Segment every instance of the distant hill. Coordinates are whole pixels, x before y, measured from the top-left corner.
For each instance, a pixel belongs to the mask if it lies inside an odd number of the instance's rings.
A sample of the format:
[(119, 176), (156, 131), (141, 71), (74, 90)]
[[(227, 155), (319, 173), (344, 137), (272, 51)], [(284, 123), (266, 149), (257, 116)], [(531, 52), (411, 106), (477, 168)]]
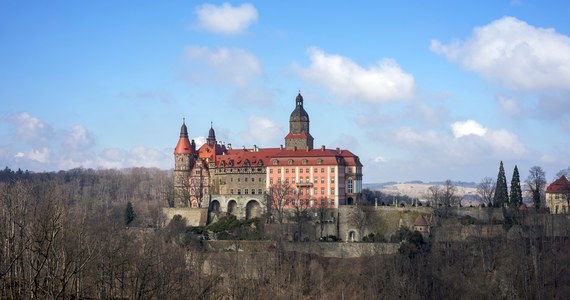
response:
[[(363, 184), (363, 187), (371, 190), (378, 190), (388, 194), (401, 195), (405, 195), (414, 198), (426, 198), (428, 190), (428, 188), (434, 185), (443, 185), (445, 182), (429, 182), (425, 183), (421, 181), (411, 181), (407, 182), (401, 183), (396, 182), (376, 183), (367, 183)], [(472, 182), (453, 182), (453, 185), (457, 187), (456, 195), (462, 197), (467, 196), (476, 196), (476, 183)]]

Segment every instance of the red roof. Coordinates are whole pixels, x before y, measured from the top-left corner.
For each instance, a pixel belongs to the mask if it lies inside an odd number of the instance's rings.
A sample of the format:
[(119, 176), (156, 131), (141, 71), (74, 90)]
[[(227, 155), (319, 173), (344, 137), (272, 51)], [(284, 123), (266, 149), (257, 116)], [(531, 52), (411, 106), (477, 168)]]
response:
[(190, 141), (189, 140), (187, 137), (180, 137), (178, 142), (175, 148), (174, 153), (175, 154), (192, 154), (193, 152)]
[(419, 215), (421, 216), (417, 217), (414, 223), (414, 226), (429, 226), (428, 222), (427, 221), (423, 215)]
[(228, 166), (229, 162), (232, 161), (232, 166), (235, 167), (243, 166), (246, 160), (253, 166), (257, 166), (258, 161), (262, 161), (262, 166), (267, 166), (274, 165), (272, 159), (278, 159), (277, 165), (289, 165), (289, 159), (293, 159), (292, 165), (304, 165), (302, 161), (306, 160), (306, 165), (317, 165), (319, 160), (321, 165), (338, 165), (361, 166), (358, 157), (347, 150), (343, 150), (323, 149), (323, 148), (308, 150), (294, 150), (282, 148), (259, 148), (257, 149), (231, 149), (227, 150), (226, 154), (220, 155), (216, 157), (216, 164), (218, 167), (223, 160), (225, 166)]
[(570, 193), (570, 182), (564, 175), (549, 185), (546, 190), (547, 193)]
[(285, 139), (296, 138), (302, 138), (307, 139), (305, 138), (311, 137), (312, 139), (312, 136), (310, 134), (306, 133), (303, 131), (302, 133), (296, 134), (289, 132), (285, 138)]

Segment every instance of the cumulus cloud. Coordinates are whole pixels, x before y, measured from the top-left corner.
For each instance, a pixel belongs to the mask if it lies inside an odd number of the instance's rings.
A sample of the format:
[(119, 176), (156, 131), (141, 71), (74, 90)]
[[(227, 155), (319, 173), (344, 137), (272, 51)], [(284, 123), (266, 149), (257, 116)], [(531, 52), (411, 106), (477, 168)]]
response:
[(451, 125), (452, 131), (455, 138), (460, 138), (460, 137), (469, 135), (484, 136), (488, 130), (482, 126), (482, 125), (473, 120), (469, 120), (461, 122), (461, 121), (456, 122)]
[(33, 149), (27, 152), (17, 152), (14, 157), (19, 161), (24, 160), (28, 160), (34, 162), (45, 164), (50, 162), (50, 151), (45, 147), (44, 147), (40, 149)]
[(448, 59), (492, 81), (497, 82), (511, 89), (527, 91), (547, 90), (552, 88), (559, 89), (567, 89), (570, 85), (570, 38), (557, 32), (551, 28), (541, 28), (535, 27), (513, 17), (504, 17), (484, 26), (475, 28), (471, 37), (464, 41), (456, 41), (446, 45), (435, 39), (431, 41), (430, 50), (436, 53), (445, 55)]
[(64, 147), (67, 147), (68, 149), (76, 151), (90, 148), (93, 144), (93, 141), (91, 135), (85, 127), (81, 125), (74, 125), (72, 129), (67, 132), (64, 141)]
[(258, 20), (258, 13), (256, 8), (247, 2), (239, 6), (233, 6), (229, 3), (226, 2), (219, 6), (211, 4), (204, 4), (195, 8), (195, 13), (197, 16), (197, 22), (194, 27), (217, 33), (230, 35), (244, 33), (251, 24)]
[[(487, 128), (473, 120), (455, 122), (450, 125), (452, 135), (451, 136), (432, 130), (419, 131), (406, 127), (397, 129), (393, 134), (392, 139), (396, 144), (415, 153), (422, 153), (425, 157), (448, 164), (458, 163), (463, 164), (467, 164), (474, 163), (488, 159), (519, 158), (527, 157), (530, 151), (517, 135), (504, 129), (493, 129)], [(453, 163), (448, 160), (453, 158)]]
[(349, 58), (333, 54), (328, 54), (321, 50), (315, 47), (310, 47), (308, 53), (311, 63), (306, 69), (299, 68), (300, 75), (307, 80), (325, 87), (333, 94), (342, 99), (359, 100), (374, 103), (413, 98), (415, 90), (415, 82), (413, 76), (405, 72), (401, 68), (394, 60), (385, 58), (374, 65), (367, 68), (362, 67)]
[(46, 141), (52, 137), (53, 133), (52, 127), (38, 119), (39, 118), (33, 116), (26, 112), (22, 112), (11, 116), (7, 119), (12, 120), (15, 125), (16, 132), (17, 138), (36, 146), (43, 145)]
[(244, 139), (247, 143), (254, 144), (258, 146), (269, 145), (273, 146), (280, 143), (285, 135), (282, 128), (273, 121), (267, 118), (261, 117), (251, 116), (248, 120), (247, 128), (244, 134)]
[[(88, 168), (117, 168), (144, 167), (172, 168), (172, 158), (171, 149), (164, 151), (138, 146), (128, 150), (118, 149), (117, 148), (97, 150), (93, 136), (85, 126), (78, 124), (70, 128), (54, 129), (50, 125), (26, 112), (7, 117), (15, 126), (16, 140), (7, 147), (0, 147), (0, 164), (14, 168), (19, 168), (37, 171), (51, 171), (81, 167)], [(43, 140), (40, 144), (37, 140)]]
[[(224, 82), (230, 82), (234, 84), (242, 86), (248, 83), (253, 79), (263, 74), (261, 63), (254, 55), (243, 49), (237, 48), (225, 48), (211, 49), (207, 47), (189, 46), (184, 49), (184, 54), (187, 59), (200, 63), (208, 67), (196, 70), (192, 76), (195, 80), (206, 79), (211, 75)], [(208, 74), (209, 70), (213, 74)]]

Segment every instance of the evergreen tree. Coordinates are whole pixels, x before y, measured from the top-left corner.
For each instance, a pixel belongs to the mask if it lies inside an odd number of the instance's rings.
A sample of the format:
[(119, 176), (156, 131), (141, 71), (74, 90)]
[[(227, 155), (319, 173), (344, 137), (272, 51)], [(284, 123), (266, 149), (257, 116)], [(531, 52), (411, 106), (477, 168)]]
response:
[(131, 202), (129, 201), (127, 204), (126, 209), (125, 207), (124, 218), (125, 226), (128, 226), (135, 218), (135, 214), (133, 206)]
[(508, 195), (506, 178), (503, 165), (503, 163), (501, 160), (495, 191), (493, 201), (493, 205), (496, 207), (501, 207), (506, 203), (508, 203), (509, 199)]
[(510, 191), (510, 205), (513, 207), (517, 207), (522, 204), (522, 192), (520, 182), (520, 177), (518, 169), (519, 168), (515, 165), (511, 182)]

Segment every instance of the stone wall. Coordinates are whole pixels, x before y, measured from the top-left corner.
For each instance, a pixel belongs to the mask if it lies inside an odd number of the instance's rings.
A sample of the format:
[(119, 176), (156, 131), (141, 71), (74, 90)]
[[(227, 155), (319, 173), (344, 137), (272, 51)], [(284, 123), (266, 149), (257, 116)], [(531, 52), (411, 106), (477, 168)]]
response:
[(208, 213), (208, 208), (162, 208), (163, 215), (165, 216), (165, 222), (164, 226), (167, 226), (170, 221), (175, 215), (179, 215), (186, 219), (186, 224), (189, 226), (202, 226), (206, 225)]

